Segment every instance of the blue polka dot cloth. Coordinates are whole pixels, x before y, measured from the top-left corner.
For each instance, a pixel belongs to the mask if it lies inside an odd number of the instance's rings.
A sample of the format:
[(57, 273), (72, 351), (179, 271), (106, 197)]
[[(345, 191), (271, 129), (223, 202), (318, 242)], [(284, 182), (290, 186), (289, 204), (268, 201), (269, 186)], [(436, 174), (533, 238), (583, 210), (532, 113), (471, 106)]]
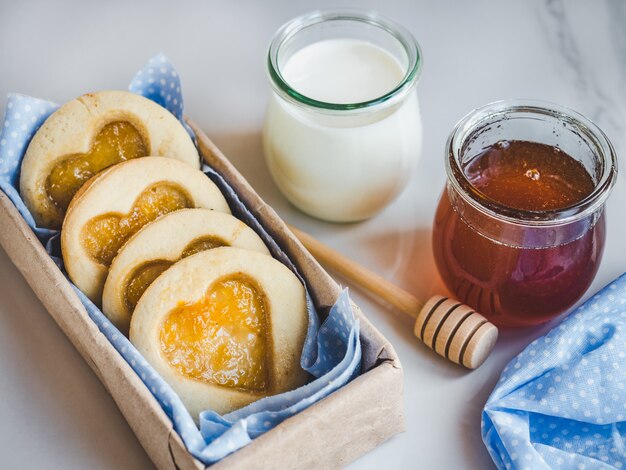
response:
[[(277, 426), (286, 419), (303, 410), (342, 387), (361, 372), (361, 346), (359, 336), (359, 324), (353, 312), (347, 291), (343, 291), (322, 324), (307, 290), (309, 323), (301, 360), (302, 367), (313, 377), (307, 385), (289, 392), (260, 400), (234, 412), (222, 416), (208, 409), (195, 418), (191, 416), (173, 390), (92, 302), (75, 288), (90, 317), (137, 374), (155, 397), (171, 420), (190, 453), (207, 465), (214, 463), (247, 444), (253, 439)], [(63, 269), (58, 231), (36, 227), (32, 216), (21, 199), (19, 193), (19, 174), (21, 161), (31, 138), (48, 116), (58, 108), (57, 104), (24, 95), (9, 94), (3, 124), (0, 134), (0, 187), (11, 200), (44, 245), (55, 262)], [(165, 107), (183, 122), (183, 101), (179, 76), (165, 56), (159, 54), (137, 73), (130, 85), (130, 91), (147, 97)], [(219, 187), (228, 201), (233, 214), (254, 229), (262, 238), (274, 256), (286, 265), (300, 277), (294, 265), (221, 176), (205, 165), (203, 170)], [(191, 128), (186, 127), (193, 138)]]
[(485, 406), (482, 416), (482, 438), (499, 469), (618, 469), (626, 467), (626, 273), (590, 299), (545, 336), (534, 341), (518, 356), (507, 365)]

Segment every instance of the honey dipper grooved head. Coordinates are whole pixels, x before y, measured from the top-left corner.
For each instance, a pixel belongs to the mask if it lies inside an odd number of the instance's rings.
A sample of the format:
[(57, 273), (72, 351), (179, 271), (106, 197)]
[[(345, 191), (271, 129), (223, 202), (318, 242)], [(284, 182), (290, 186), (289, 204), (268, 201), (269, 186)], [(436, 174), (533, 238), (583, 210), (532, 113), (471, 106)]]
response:
[(486, 359), (492, 350), (496, 342), (498, 334), (497, 328), (484, 317), (467, 306), (457, 301), (441, 296), (435, 296), (428, 300), (420, 312), (415, 323), (414, 330), (415, 335), (438, 354), (456, 363), (471, 369), (479, 367)]

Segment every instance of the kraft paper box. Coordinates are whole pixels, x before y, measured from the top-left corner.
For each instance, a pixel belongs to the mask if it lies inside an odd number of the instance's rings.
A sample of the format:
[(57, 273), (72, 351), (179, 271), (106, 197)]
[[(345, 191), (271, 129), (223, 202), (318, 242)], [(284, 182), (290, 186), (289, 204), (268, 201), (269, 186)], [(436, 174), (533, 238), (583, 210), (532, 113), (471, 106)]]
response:
[[(252, 443), (210, 467), (216, 470), (227, 468), (333, 468), (342, 467), (404, 429), (401, 366), (392, 346), (368, 321), (355, 305), (355, 310), (361, 324), (362, 374), (347, 385), (256, 439)], [(38, 297), (108, 390), (153, 462), (161, 469), (201, 469), (205, 466), (189, 454), (168, 418), (148, 389), (92, 321), (70, 284), (4, 193), (0, 191), (0, 243)], [(196, 132), (201, 155), (233, 188), (241, 199), (292, 260), (306, 280), (318, 311), (325, 312), (336, 302), (341, 289), (303, 247), (273, 210), (256, 193), (205, 134), (190, 123)]]

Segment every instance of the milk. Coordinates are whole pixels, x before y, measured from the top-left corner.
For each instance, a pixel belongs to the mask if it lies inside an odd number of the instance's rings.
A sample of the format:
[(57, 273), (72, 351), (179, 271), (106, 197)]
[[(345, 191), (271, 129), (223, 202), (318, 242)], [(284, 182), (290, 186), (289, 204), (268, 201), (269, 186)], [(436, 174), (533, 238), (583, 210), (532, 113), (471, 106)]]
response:
[(354, 39), (332, 39), (314, 43), (296, 52), (282, 68), (283, 77), (298, 92), (312, 99), (338, 104), (355, 103), (372, 100), (384, 95), (400, 83), (404, 75), (403, 69), (396, 59), (384, 50), (370, 43)]
[[(355, 112), (342, 110), (329, 112), (318, 108), (289, 101), (273, 92), (270, 99), (264, 129), (264, 150), (270, 171), (280, 189), (293, 204), (309, 214), (330, 221), (356, 221), (371, 217), (392, 201), (405, 186), (421, 153), (422, 128), (417, 95), (414, 89), (405, 99), (375, 105)], [(355, 39), (331, 39), (317, 42), (296, 51), (281, 68), (282, 77), (296, 91), (307, 98), (328, 103), (343, 104), (358, 103), (377, 99), (392, 91), (402, 81), (405, 71), (399, 62), (387, 51), (369, 42)]]

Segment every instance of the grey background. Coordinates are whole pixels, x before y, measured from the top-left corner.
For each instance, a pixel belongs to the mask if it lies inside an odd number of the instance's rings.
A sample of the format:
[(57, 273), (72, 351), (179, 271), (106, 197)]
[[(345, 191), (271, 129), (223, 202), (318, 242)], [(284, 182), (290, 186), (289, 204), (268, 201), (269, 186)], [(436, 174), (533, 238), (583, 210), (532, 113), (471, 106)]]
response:
[[(442, 291), (430, 253), (430, 228), (434, 208), (445, 179), (442, 159), (445, 140), (454, 123), (470, 109), (497, 99), (519, 97), (551, 100), (571, 107), (594, 119), (607, 133), (622, 157), (626, 151), (626, 4), (621, 1), (430, 1), (275, 1), (271, 2), (181, 1), (176, 2), (0, 1), (0, 103), (4, 110), (6, 92), (15, 91), (62, 102), (88, 91), (126, 87), (135, 72), (158, 50), (167, 54), (182, 76), (187, 112), (210, 135), (267, 202), (271, 203), (281, 216), (421, 297)], [(263, 162), (259, 132), (269, 91), (264, 70), (265, 50), (273, 33), (284, 21), (310, 10), (335, 6), (372, 8), (403, 23), (420, 41), (426, 58), (419, 90), (425, 129), (424, 155), (406, 190), (391, 206), (372, 220), (359, 224), (335, 225), (313, 220), (291, 207), (274, 186)], [(0, 249), (0, 461), (5, 469), (38, 465), (48, 468), (148, 468), (152, 465), (108, 394), (50, 317)], [(413, 339), (410, 322), (353, 290), (353, 296), (376, 325), (394, 343), (405, 369), (405, 405), (408, 430), (352, 464), (352, 468), (489, 468), (492, 464), (480, 438), (480, 411), (503, 366), (529, 342), (550, 326), (503, 333), (492, 358), (480, 369), (469, 374), (429, 354)], [(623, 171), (608, 205), (609, 237), (604, 260), (590, 293), (623, 272), (626, 223), (622, 214), (626, 193)]]

